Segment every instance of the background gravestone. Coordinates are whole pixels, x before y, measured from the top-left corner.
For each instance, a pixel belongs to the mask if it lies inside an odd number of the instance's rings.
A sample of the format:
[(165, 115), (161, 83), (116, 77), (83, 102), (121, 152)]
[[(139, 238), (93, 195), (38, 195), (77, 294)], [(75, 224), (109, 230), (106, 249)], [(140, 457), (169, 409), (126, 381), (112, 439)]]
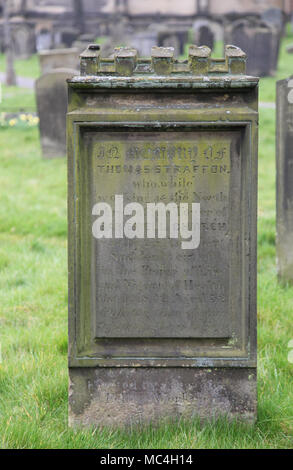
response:
[(208, 46), (212, 51), (214, 47), (214, 35), (211, 29), (206, 25), (203, 25), (199, 27), (197, 38), (198, 36), (197, 43), (199, 46), (204, 45)]
[(79, 55), (80, 51), (76, 48), (70, 48), (66, 49), (53, 49), (39, 52), (39, 59), (41, 71), (41, 74), (44, 74), (54, 69), (59, 68), (65, 68), (72, 69), (76, 70), (78, 68), (79, 60)]
[(67, 87), (66, 80), (77, 74), (75, 70), (63, 68), (53, 70), (50, 72), (46, 73), (36, 80), (35, 84), (36, 94), (37, 108), (39, 119), (39, 126), (42, 151), (44, 158), (64, 157), (66, 154), (66, 123), (67, 101)]
[[(213, 60), (207, 47), (190, 46), (188, 61), (174, 61), (172, 48), (153, 47), (151, 58), (138, 59), (136, 49), (116, 48), (113, 60), (101, 58), (99, 48), (92, 45), (81, 56), (81, 75), (69, 81), (68, 135), (69, 333), (69, 421), (71, 425), (115, 426), (179, 417), (190, 418), (194, 416), (209, 417), (221, 414), (253, 421), (256, 416), (256, 249), (258, 78), (245, 76), (245, 54), (237, 47), (227, 46), (224, 59)], [(145, 211), (147, 203), (172, 203), (200, 204), (200, 243), (197, 249), (183, 250), (179, 239), (171, 238), (169, 232), (166, 238), (129, 238), (122, 236), (96, 239), (93, 235), (93, 209), (98, 202), (106, 202), (117, 220), (124, 214), (114, 203), (117, 194), (122, 195), (126, 203), (139, 202)]]
[(85, 50), (88, 44), (90, 43), (94, 43), (96, 38), (94, 34), (82, 34), (72, 43), (72, 47), (78, 49), (80, 53), (84, 50)]
[(293, 151), (293, 92), (293, 75), (291, 77), (277, 82), (277, 99), (276, 103), (277, 107), (276, 137), (277, 179), (277, 189), (276, 193), (277, 199), (277, 237), (276, 244), (278, 275), (281, 280), (287, 282), (293, 282)]
[(275, 29), (275, 35), (276, 35), (278, 39), (276, 43), (275, 54), (276, 54), (275, 61), (275, 68), (277, 69), (278, 60), (279, 52), (282, 36), (284, 35), (286, 23), (286, 16), (284, 12), (280, 9), (278, 8), (271, 8), (267, 10), (262, 14), (261, 18), (269, 24)]
[(247, 53), (247, 73), (253, 75), (260, 76), (260, 77), (273, 75), (276, 72), (278, 56), (280, 37), (279, 31), (271, 25), (261, 20), (252, 18), (248, 19), (240, 19), (225, 26), (225, 44), (233, 44), (241, 48)]
[(59, 43), (64, 45), (66, 49), (67, 48), (71, 48), (74, 41), (77, 40), (78, 37), (80, 33), (78, 29), (76, 28), (63, 28), (59, 33)]
[(19, 58), (26, 59), (30, 57), (36, 50), (36, 41), (34, 32), (32, 26), (24, 23), (12, 23), (12, 39), (14, 52), (15, 56)]
[(188, 40), (188, 31), (184, 30), (176, 29), (170, 27), (165, 29), (165, 28), (158, 31), (158, 45), (164, 47), (173, 47), (175, 55), (179, 55), (184, 53), (184, 47)]
[(264, 11), (261, 16), (262, 20), (273, 25), (276, 29), (280, 30), (282, 34), (286, 23), (285, 18), (286, 18), (284, 13), (281, 9), (277, 8), (271, 8)]

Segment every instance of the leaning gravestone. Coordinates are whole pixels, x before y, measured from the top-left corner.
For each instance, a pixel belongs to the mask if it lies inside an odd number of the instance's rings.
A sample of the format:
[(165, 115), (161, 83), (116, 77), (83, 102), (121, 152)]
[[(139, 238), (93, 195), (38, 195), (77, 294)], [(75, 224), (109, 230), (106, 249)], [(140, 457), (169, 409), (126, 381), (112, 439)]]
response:
[(277, 179), (277, 189), (276, 193), (277, 199), (277, 236), (276, 245), (278, 273), (280, 280), (287, 282), (293, 282), (293, 155), (292, 151), (293, 147), (293, 75), (291, 77), (277, 82), (277, 121), (276, 126), (277, 130), (276, 135)]
[(37, 108), (39, 119), (39, 125), (41, 144), (43, 156), (45, 158), (64, 157), (66, 154), (66, 123), (67, 101), (67, 87), (66, 80), (77, 74), (75, 70), (63, 68), (53, 70), (41, 76), (35, 83)]
[(256, 240), (258, 80), (245, 74), (245, 54), (238, 48), (227, 45), (224, 60), (212, 59), (210, 48), (190, 46), (188, 61), (174, 61), (172, 48), (153, 47), (151, 59), (138, 59), (136, 49), (116, 48), (113, 60), (101, 58), (99, 50), (93, 44), (81, 55), (81, 75), (69, 80), (68, 136), (69, 244), (69, 419), (71, 425), (122, 425), (178, 417), (190, 418), (194, 416), (209, 417), (221, 414), (252, 420), (256, 417)]
[(273, 75), (276, 71), (277, 65), (280, 37), (279, 31), (272, 25), (261, 20), (250, 18), (246, 18), (235, 21), (225, 26), (225, 43), (235, 44), (246, 52), (247, 56), (247, 73), (261, 77)]
[(67, 68), (76, 70), (78, 68), (80, 51), (76, 48), (67, 48), (63, 49), (58, 49), (44, 50), (39, 53), (39, 59), (41, 74), (44, 74), (54, 69), (59, 68)]

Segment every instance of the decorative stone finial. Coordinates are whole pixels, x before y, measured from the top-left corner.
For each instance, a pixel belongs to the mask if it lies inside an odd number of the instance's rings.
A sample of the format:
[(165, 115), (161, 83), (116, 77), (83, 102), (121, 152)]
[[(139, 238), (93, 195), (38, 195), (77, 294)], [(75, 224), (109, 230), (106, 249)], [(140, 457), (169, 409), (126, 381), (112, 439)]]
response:
[(81, 75), (90, 75), (101, 76), (105, 75), (130, 77), (131, 76), (147, 75), (170, 76), (170, 75), (193, 76), (236, 75), (241, 75), (245, 74), (246, 64), (246, 54), (238, 47), (231, 45), (226, 45), (225, 50), (225, 57), (220, 59), (211, 57), (211, 48), (204, 46), (190, 45), (188, 60), (180, 60), (174, 58), (174, 48), (170, 47), (160, 47), (156, 46), (152, 47), (151, 58), (138, 58), (138, 54), (136, 48), (124, 47), (119, 47), (114, 49), (114, 58), (102, 58), (100, 54), (100, 46), (97, 44), (90, 44), (86, 50), (80, 55), (81, 63)]
[(90, 44), (85, 51), (80, 54), (80, 69), (81, 75), (97, 75), (99, 70), (100, 50), (100, 45), (96, 44)]

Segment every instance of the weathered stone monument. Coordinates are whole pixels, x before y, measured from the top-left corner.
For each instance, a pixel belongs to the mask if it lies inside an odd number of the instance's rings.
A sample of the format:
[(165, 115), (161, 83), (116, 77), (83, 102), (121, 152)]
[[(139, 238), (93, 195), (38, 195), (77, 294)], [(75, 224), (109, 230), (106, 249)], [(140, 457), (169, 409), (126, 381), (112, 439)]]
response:
[(66, 48), (64, 49), (58, 49), (44, 50), (39, 53), (39, 60), (40, 64), (41, 74), (44, 74), (54, 69), (59, 68), (67, 68), (76, 70), (78, 68), (79, 60), (79, 55), (80, 51), (76, 48)]
[(117, 48), (112, 59), (103, 59), (96, 45), (90, 45), (81, 57), (81, 75), (69, 80), (68, 136), (69, 298), (69, 420), (71, 425), (123, 425), (179, 417), (189, 418), (199, 416), (205, 418), (222, 414), (253, 421), (256, 416), (256, 234), (258, 79), (245, 74), (246, 56), (239, 48), (227, 45), (224, 59), (212, 59), (210, 48), (190, 46), (188, 62), (175, 59), (172, 48), (153, 47), (151, 59), (138, 59), (136, 49)]
[(158, 42), (159, 46), (164, 47), (174, 47), (174, 55), (184, 54), (184, 47), (188, 40), (188, 31), (186, 27), (186, 29), (182, 29), (167, 27), (169, 28), (165, 28), (158, 30)]
[(67, 101), (67, 85), (66, 80), (77, 73), (75, 70), (64, 68), (56, 69), (44, 74), (36, 80), (35, 84), (37, 107), (39, 122), (40, 137), (43, 156), (45, 158), (65, 157), (66, 153), (66, 123)]
[(277, 206), (277, 235), (276, 244), (278, 273), (280, 280), (287, 282), (293, 282), (293, 151), (293, 76), (277, 82), (277, 98), (276, 102), (277, 108), (276, 154), (277, 182), (276, 194)]
[(225, 26), (225, 44), (234, 44), (246, 52), (247, 56), (247, 73), (261, 77), (266, 76), (274, 75), (276, 71), (277, 66), (280, 38), (280, 32), (272, 25), (262, 20), (251, 18), (246, 18), (237, 20)]

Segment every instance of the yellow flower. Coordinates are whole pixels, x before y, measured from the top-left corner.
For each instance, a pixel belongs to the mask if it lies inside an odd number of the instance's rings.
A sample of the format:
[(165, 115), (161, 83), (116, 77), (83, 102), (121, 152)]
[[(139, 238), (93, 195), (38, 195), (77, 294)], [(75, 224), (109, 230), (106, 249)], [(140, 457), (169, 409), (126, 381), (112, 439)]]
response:
[(11, 126), (15, 126), (16, 122), (17, 122), (16, 119), (10, 119), (9, 122), (10, 127)]
[(27, 120), (26, 114), (21, 114), (20, 117), (21, 122), (22, 121), (26, 121), (26, 118)]
[(36, 115), (36, 117), (34, 117), (33, 122), (34, 124), (38, 124), (39, 123), (39, 119)]

